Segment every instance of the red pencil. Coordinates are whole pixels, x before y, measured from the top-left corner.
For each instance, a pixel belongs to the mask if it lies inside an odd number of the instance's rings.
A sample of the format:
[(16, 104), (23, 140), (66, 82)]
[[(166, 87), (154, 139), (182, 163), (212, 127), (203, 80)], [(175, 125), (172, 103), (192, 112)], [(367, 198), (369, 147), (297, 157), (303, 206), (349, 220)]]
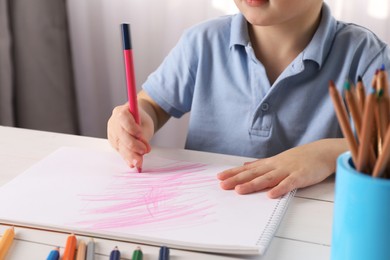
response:
[[(131, 37), (130, 26), (129, 24), (121, 24), (122, 31), (123, 45), (123, 50), (125, 65), (125, 69), (127, 89), (129, 105), (129, 109), (135, 120), (135, 121), (139, 126), (140, 120), (138, 109), (136, 86), (133, 58), (132, 51)], [(138, 162), (138, 166), (136, 165), (138, 172), (142, 172), (142, 162)]]

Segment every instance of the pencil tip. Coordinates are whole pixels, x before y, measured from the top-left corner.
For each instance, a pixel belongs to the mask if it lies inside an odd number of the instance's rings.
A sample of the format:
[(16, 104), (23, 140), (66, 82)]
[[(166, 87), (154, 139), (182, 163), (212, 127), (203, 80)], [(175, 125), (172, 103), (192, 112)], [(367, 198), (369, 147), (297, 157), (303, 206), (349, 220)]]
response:
[(382, 64), (380, 70), (383, 71), (385, 70), (385, 64)]
[(331, 89), (335, 89), (336, 87), (333, 80), (329, 80), (329, 88)]
[(379, 89), (377, 92), (377, 96), (378, 98), (382, 97), (384, 93), (383, 89)]
[(362, 82), (362, 76), (360, 75), (358, 75), (358, 82)]
[(346, 90), (350, 90), (351, 86), (350, 82), (347, 80), (346, 80), (344, 84), (344, 89)]

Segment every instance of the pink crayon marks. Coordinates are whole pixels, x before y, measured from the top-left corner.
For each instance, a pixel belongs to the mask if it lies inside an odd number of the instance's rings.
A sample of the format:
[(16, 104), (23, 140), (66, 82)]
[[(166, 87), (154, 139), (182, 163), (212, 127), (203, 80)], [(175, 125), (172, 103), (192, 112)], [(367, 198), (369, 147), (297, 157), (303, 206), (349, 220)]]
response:
[(129, 172), (118, 174), (113, 176), (113, 181), (102, 194), (86, 195), (81, 195), (82, 199), (88, 203), (88, 208), (81, 213), (86, 216), (91, 216), (90, 219), (78, 223), (87, 228), (94, 229), (112, 229), (134, 227), (163, 228), (186, 226), (191, 226), (212, 221), (213, 205), (208, 198), (205, 187), (216, 186), (217, 182), (215, 176), (206, 175), (201, 173), (206, 170), (206, 165), (198, 163), (194, 163), (170, 161), (162, 166), (157, 166), (145, 164), (142, 174)]

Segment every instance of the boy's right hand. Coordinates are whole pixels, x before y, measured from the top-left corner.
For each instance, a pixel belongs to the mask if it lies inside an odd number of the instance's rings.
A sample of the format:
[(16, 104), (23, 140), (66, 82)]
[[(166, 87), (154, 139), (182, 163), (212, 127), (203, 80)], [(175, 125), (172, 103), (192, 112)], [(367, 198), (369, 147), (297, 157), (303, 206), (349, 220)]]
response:
[(154, 133), (154, 129), (153, 122), (149, 115), (140, 107), (139, 109), (141, 125), (136, 124), (135, 120), (130, 112), (128, 103), (114, 108), (112, 114), (107, 123), (107, 135), (109, 142), (113, 148), (117, 150), (131, 168), (136, 167), (142, 167), (143, 155), (150, 152), (151, 148), (149, 141)]

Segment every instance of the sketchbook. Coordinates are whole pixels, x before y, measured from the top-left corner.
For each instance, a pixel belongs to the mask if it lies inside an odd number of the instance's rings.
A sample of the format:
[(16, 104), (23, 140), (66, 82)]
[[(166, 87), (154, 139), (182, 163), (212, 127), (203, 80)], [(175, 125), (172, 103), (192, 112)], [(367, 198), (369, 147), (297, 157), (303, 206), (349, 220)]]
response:
[(294, 191), (278, 199), (268, 199), (265, 192), (246, 195), (239, 195), (232, 191), (221, 190), (216, 173), (233, 166), (223, 165), (214, 165), (167, 159), (152, 153), (144, 156), (143, 172), (139, 173), (128, 167), (116, 152), (106, 152), (63, 146), (0, 188), (0, 222), (9, 224), (67, 232), (87, 236), (107, 238), (159, 246), (164, 245), (174, 248), (216, 253), (258, 255), (264, 254), (277, 229), (291, 198), (294, 196)]

